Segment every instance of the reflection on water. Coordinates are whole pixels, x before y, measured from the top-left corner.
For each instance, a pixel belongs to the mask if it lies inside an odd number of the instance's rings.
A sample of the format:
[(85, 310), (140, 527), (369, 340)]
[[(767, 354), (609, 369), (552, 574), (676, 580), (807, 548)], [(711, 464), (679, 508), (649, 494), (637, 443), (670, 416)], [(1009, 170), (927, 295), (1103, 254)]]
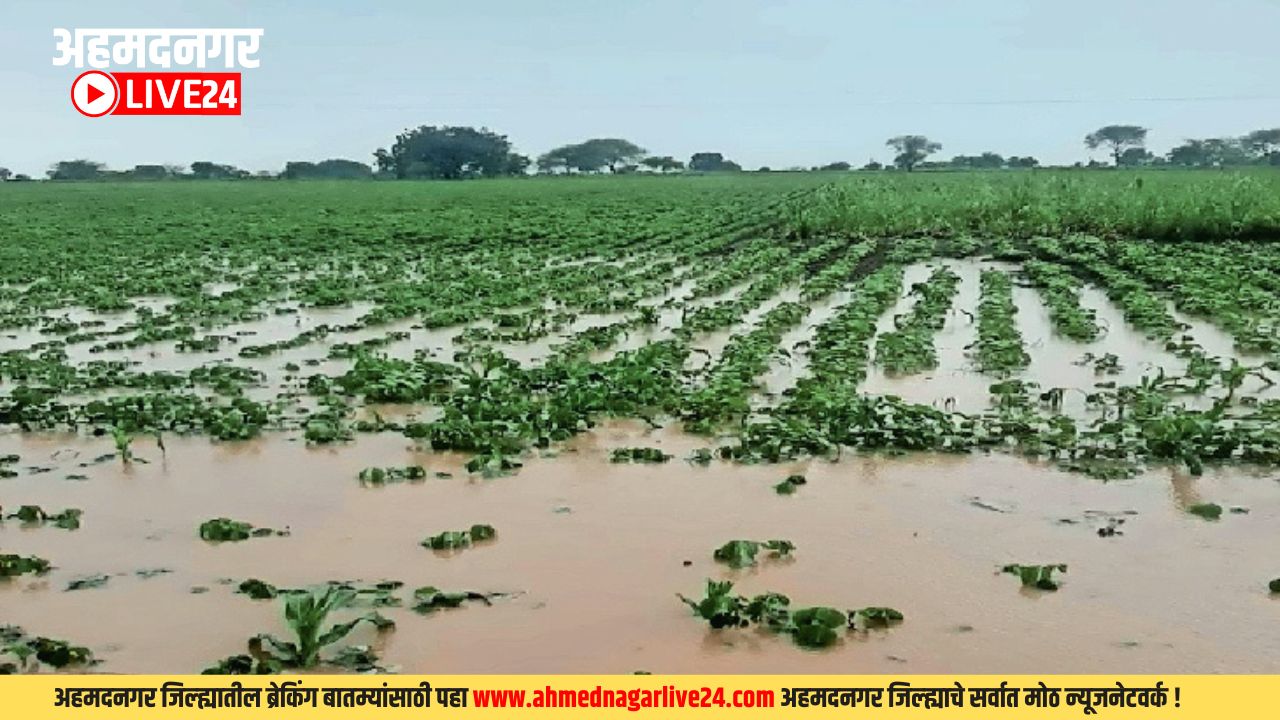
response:
[(977, 372), (970, 359), (968, 348), (977, 340), (975, 318), (979, 295), (979, 278), (982, 270), (994, 267), (1008, 269), (1009, 265), (973, 260), (948, 260), (908, 266), (904, 274), (903, 293), (896, 305), (877, 321), (877, 337), (895, 329), (894, 317), (910, 312), (916, 298), (910, 294), (911, 285), (928, 279), (933, 267), (946, 265), (961, 279), (943, 327), (933, 337), (939, 366), (933, 370), (914, 375), (898, 376), (885, 372), (884, 368), (872, 361), (861, 389), (870, 394), (895, 395), (913, 403), (942, 406), (952, 399), (956, 410), (967, 413), (980, 412), (988, 406), (988, 387), (993, 380)]
[[(1165, 469), (1109, 485), (1005, 456), (858, 456), (766, 466), (692, 465), (682, 459), (719, 441), (633, 423), (607, 423), (540, 457), (530, 457), (517, 477), (482, 480), (466, 474), (462, 455), (426, 452), (398, 434), (364, 436), (342, 447), (308, 448), (297, 436), (277, 435), (244, 444), (167, 436), (164, 453), (146, 436), (133, 445), (142, 462), (96, 461), (113, 450), (111, 441), (64, 434), (0, 434), (0, 454), (17, 453), (19, 478), (0, 480), (0, 505), (84, 509), (83, 528), (72, 532), (0, 522), (2, 552), (41, 555), (56, 565), (48, 576), (0, 581), (1, 621), (93, 647), (107, 672), (193, 672), (242, 648), (252, 634), (284, 631), (278, 604), (233, 595), (234, 584), (251, 576), (282, 586), (314, 585), (329, 580), (401, 580), (409, 586), (520, 593), (507, 601), (422, 616), (390, 608), (399, 628), (385, 640), (385, 661), (409, 672), (738, 672), (1268, 672), (1280, 664), (1280, 648), (1266, 631), (1276, 616), (1265, 582), (1276, 575), (1274, 529), (1280, 517), (1280, 483), (1244, 469), (1212, 471), (1200, 478)], [(186, 370), (216, 361), (260, 369), (268, 379), (249, 396), (265, 400), (312, 373), (342, 374), (351, 361), (327, 358), (333, 345), (409, 333), (379, 351), (407, 360), (419, 351), (448, 362), (465, 327), (423, 329), (410, 320), (342, 332), (263, 358), (239, 358), (242, 346), (287, 340), (320, 324), (350, 325), (370, 311), (367, 305), (267, 317), (202, 332), (237, 338), (211, 353), (176, 353), (172, 340), (131, 350), (89, 354), (90, 342), (69, 346), (71, 362), (125, 358), (148, 370)], [(1095, 311), (1105, 333), (1091, 344), (1056, 336), (1043, 301), (1035, 290), (1016, 287), (1017, 321), (1032, 362), (1021, 378), (1066, 389), (1064, 413), (1086, 415), (1082, 398), (1100, 380), (1132, 385), (1159, 371), (1180, 375), (1187, 362), (1135, 331), (1100, 289), (1085, 285), (1080, 302)], [(782, 638), (752, 631), (712, 632), (690, 615), (674, 594), (698, 595), (707, 578), (733, 579), (744, 593), (784, 592), (798, 605), (894, 606), (908, 618), (892, 631), (851, 636), (830, 652), (803, 652)], [(947, 260), (907, 267), (902, 299), (877, 322), (881, 334), (914, 303), (906, 291), (942, 262), (960, 275), (957, 298), (935, 340), (940, 367), (917, 376), (893, 377), (872, 365), (863, 390), (975, 412), (986, 409), (991, 378), (972, 370), (980, 270), (1011, 264)], [(852, 296), (842, 291), (823, 301), (779, 343), (791, 355), (771, 362), (756, 406), (769, 404), (808, 372), (805, 344)], [(747, 285), (688, 301), (695, 280), (687, 277), (643, 304), (660, 307), (658, 327), (631, 332), (594, 360), (670, 337), (684, 310), (738, 297)], [(711, 562), (711, 551), (728, 540), (786, 538), (798, 546), (794, 560), (733, 572)], [(737, 325), (692, 339), (694, 368), (718, 358), (733, 334), (749, 331), (769, 310), (799, 295), (788, 287), (752, 310)], [(219, 515), (292, 531), (291, 535), (213, 546), (197, 539), (198, 523)], [(539, 362), (571, 333), (631, 318), (630, 313), (585, 314), (542, 340), (498, 346), (524, 364)], [(422, 537), (476, 523), (495, 525), (497, 541), (448, 558), (419, 547)], [(1069, 564), (1061, 593), (1024, 592), (997, 568), (1011, 562)], [(427, 468), (423, 482), (365, 489), (355, 480), (361, 469), (410, 464)], [(677, 458), (664, 465), (617, 465), (607, 462), (611, 448), (657, 446)], [(1178, 316), (1208, 354), (1232, 358), (1231, 338), (1209, 324)], [(400, 404), (360, 407), (360, 417), (431, 420), (440, 410)], [(65, 308), (50, 316), (103, 321), (105, 331), (136, 321), (136, 311), (98, 316), (82, 308)], [(0, 352), (52, 338), (33, 328), (0, 332)], [(1208, 523), (1185, 509), (1202, 501), (1249, 509)], [(69, 580), (101, 572), (112, 576), (103, 588), (65, 592)], [(794, 472), (810, 481), (793, 496), (778, 496), (771, 486)], [(1081, 358), (1118, 355), (1120, 370), (1100, 376)], [(1101, 538), (1096, 531), (1112, 518), (1124, 518), (1123, 535)], [(1278, 391), (1251, 377), (1240, 392), (1270, 397)], [(236, 289), (227, 281), (210, 283), (210, 293)], [(163, 312), (166, 299), (151, 299), (146, 306)], [(363, 627), (350, 641), (374, 640)]]
[(735, 335), (744, 335), (751, 332), (764, 316), (782, 304), (788, 302), (799, 302), (801, 291), (799, 286), (789, 286), (747, 311), (740, 320), (730, 327), (698, 335), (689, 341), (691, 352), (686, 364), (686, 370), (698, 371), (715, 365), (723, 354), (726, 347)]
[[(1061, 412), (1079, 420), (1092, 416), (1085, 406), (1086, 395), (1095, 391), (1097, 382), (1132, 386), (1163, 371), (1167, 376), (1178, 376), (1186, 372), (1187, 362), (1165, 348), (1162, 342), (1148, 338), (1124, 320), (1123, 312), (1098, 287), (1085, 284), (1080, 291), (1080, 306), (1094, 311), (1102, 333), (1097, 340), (1085, 344), (1055, 333), (1047, 306), (1035, 288), (1015, 286), (1016, 323), (1031, 361), (1026, 369), (1011, 376), (1038, 384), (1042, 390), (1066, 388)], [(939, 364), (933, 371), (908, 376), (893, 376), (873, 362), (862, 388), (867, 393), (896, 395), (915, 403), (942, 406), (950, 398), (959, 412), (976, 413), (989, 408), (989, 386), (998, 379), (977, 372), (967, 349), (977, 341), (976, 318), (981, 270), (992, 268), (1016, 272), (1015, 264), (975, 260), (946, 260), (908, 266), (898, 303), (877, 321), (877, 336), (894, 329), (894, 317), (910, 312), (915, 300), (909, 293), (912, 284), (927, 279), (932, 268), (944, 263), (960, 277), (957, 293), (943, 328), (933, 336)], [(1174, 313), (1176, 318), (1189, 326), (1185, 334), (1208, 354), (1228, 362), (1234, 358), (1245, 364), (1258, 365), (1260, 358), (1241, 356), (1233, 350), (1231, 337), (1211, 324)], [(1239, 392), (1265, 399), (1280, 396), (1280, 386), (1271, 386), (1255, 376), (1248, 377)], [(1098, 373), (1088, 358), (1100, 358), (1109, 354), (1119, 358), (1119, 368), (1113, 372)], [(1194, 408), (1211, 406), (1213, 397), (1185, 397), (1178, 401)]]
[(773, 405), (784, 391), (795, 386), (799, 379), (807, 376), (810, 363), (808, 348), (812, 342), (818, 327), (831, 320), (852, 298), (850, 291), (840, 291), (810, 304), (810, 311), (799, 326), (788, 331), (783, 335), (778, 348), (786, 353), (771, 361), (769, 367), (760, 379), (763, 393), (752, 400), (758, 406)]

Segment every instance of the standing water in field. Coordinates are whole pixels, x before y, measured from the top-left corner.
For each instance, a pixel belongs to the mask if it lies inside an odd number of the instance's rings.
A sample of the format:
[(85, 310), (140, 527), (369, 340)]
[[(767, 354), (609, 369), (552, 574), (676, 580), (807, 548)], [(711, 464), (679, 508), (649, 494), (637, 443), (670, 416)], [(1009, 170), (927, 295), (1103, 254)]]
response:
[[(448, 184), (157, 183), (136, 203), (137, 186), (16, 184), (0, 211), (11, 240), (0, 245), (0, 607), (27, 635), (63, 639), (92, 651), (104, 672), (195, 672), (245, 652), (257, 633), (286, 636), (281, 607), (296, 591), (338, 586), (357, 596), (334, 620), (364, 619), (342, 645), (366, 647), (379, 668), (412, 672), (884, 672), (1250, 672), (1276, 667), (1280, 651), (1264, 631), (1275, 618), (1273, 532), (1280, 515), (1280, 430), (1276, 363), (1280, 254), (1272, 244), (1203, 242), (1180, 253), (1118, 232), (1190, 227), (1207, 235), (1236, 232), (1191, 212), (1201, 196), (1168, 185), (1173, 172), (1151, 176), (1151, 189), (1183, 194), (1170, 204), (1106, 175), (1020, 176), (1017, 193), (994, 176), (974, 191), (945, 174), (913, 178), (769, 173), (673, 178), (566, 178)], [(793, 609), (828, 605), (855, 627), (811, 638), (792, 625), (715, 629), (692, 611), (712, 581), (732, 581), (735, 598), (787, 596)], [(1231, 187), (1198, 178), (1207, 202), (1226, 208)], [(965, 215), (977, 196), (1002, 224)], [(994, 210), (1036, 202), (1035, 221)], [(197, 231), (172, 219), (209, 216)], [(1113, 218), (1116, 196), (1133, 205)], [(952, 235), (961, 226), (990, 241)]]
[[(40, 578), (17, 577), (0, 586), (6, 621), (93, 647), (108, 670), (119, 672), (194, 672), (234, 652), (255, 632), (282, 632), (279, 600), (254, 600), (235, 589), (250, 577), (281, 587), (315, 586), (333, 580), (510, 594), (484, 604), (420, 615), (404, 607), (381, 608), (398, 626), (383, 638), (359, 630), (351, 642), (381, 642), (384, 661), (405, 672), (424, 672), (447, 659), (455, 672), (951, 672), (1114, 672), (1140, 664), (1153, 672), (1264, 671), (1280, 659), (1262, 628), (1275, 609), (1255, 580), (1268, 574), (1273, 525), (1280, 520), (1280, 485), (1258, 477), (1226, 472), (1193, 479), (1161, 472), (1109, 485), (1002, 457), (852, 458), (771, 466), (701, 468), (681, 462), (701, 441), (672, 431), (647, 432), (631, 424), (604, 426), (551, 458), (530, 461), (517, 479), (469, 480), (459, 456), (419, 452), (395, 435), (368, 436), (336, 452), (277, 439), (236, 446), (170, 438), (166, 455), (141, 440), (136, 451), (148, 464), (100, 463), (82, 469), (104, 446), (67, 437), (3, 438), (0, 447), (50, 471), (5, 482), (5, 495), (48, 508), (82, 508), (84, 525), (75, 532), (0, 526), (5, 551), (47, 557), (56, 568)], [(746, 593), (783, 592), (799, 604), (888, 605), (905, 613), (906, 621), (890, 630), (850, 635), (831, 651), (806, 653), (782, 638), (750, 630), (710, 632), (674, 596), (699, 594), (706, 578), (731, 579)], [(713, 562), (712, 550), (733, 538), (785, 538), (797, 546), (790, 557), (735, 571)], [(290, 535), (211, 545), (197, 537), (196, 526), (216, 515), (289, 530)], [(435, 554), (418, 543), (432, 532), (479, 522), (495, 526), (498, 539), (455, 555)], [(1034, 560), (1070, 566), (1057, 593), (1022, 590), (999, 566)], [(415, 484), (362, 487), (356, 477), (365, 467), (418, 464), (428, 477)], [(607, 459), (613, 447), (654, 446), (677, 456), (665, 465), (616, 466)], [(1213, 524), (1189, 514), (1182, 503), (1205, 499), (1250, 510)], [(778, 496), (772, 485), (791, 472), (808, 478), (796, 495)], [(69, 582), (98, 574), (110, 577), (100, 588), (67, 592)], [(1121, 535), (1098, 537), (1105, 527), (1120, 527)], [(581, 643), (584, 622), (597, 629)]]

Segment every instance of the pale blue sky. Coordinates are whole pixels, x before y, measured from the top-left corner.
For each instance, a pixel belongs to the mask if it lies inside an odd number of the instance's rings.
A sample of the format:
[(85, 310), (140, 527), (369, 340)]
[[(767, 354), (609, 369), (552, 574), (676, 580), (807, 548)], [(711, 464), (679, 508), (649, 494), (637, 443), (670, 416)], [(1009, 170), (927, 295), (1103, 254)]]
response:
[[(685, 159), (694, 151), (720, 151), (749, 168), (891, 158), (883, 140), (901, 133), (923, 133), (944, 144), (943, 157), (991, 150), (1064, 163), (1088, 157), (1081, 137), (1104, 123), (1132, 123), (1151, 127), (1149, 146), (1160, 152), (1188, 137), (1238, 135), (1253, 129), (1280, 126), (1280, 0), (801, 0), (766, 2), (747, 0), (574, 0), (290, 2), (1, 0), (0, 10), (0, 165), (38, 176), (55, 160), (86, 156), (118, 169), (142, 163), (228, 162), (251, 170), (278, 169), (288, 160), (345, 157), (365, 161), (404, 127), (431, 124), (484, 125), (509, 135), (519, 151), (535, 156), (554, 146), (591, 137), (626, 137), (655, 152)], [(244, 115), (237, 118), (82, 118), (69, 104), (68, 89), (78, 70), (53, 66), (53, 27), (264, 27), (260, 69), (245, 71)]]

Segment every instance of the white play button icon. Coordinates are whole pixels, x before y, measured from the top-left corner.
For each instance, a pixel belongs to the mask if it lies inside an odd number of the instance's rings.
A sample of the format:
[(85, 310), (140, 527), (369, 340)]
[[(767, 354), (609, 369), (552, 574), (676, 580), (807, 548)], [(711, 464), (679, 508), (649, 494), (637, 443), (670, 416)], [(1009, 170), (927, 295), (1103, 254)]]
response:
[(102, 71), (92, 70), (79, 75), (73, 83), (71, 91), (72, 103), (81, 114), (90, 117), (99, 117), (109, 114), (115, 107), (119, 94), (117, 84), (112, 76)]

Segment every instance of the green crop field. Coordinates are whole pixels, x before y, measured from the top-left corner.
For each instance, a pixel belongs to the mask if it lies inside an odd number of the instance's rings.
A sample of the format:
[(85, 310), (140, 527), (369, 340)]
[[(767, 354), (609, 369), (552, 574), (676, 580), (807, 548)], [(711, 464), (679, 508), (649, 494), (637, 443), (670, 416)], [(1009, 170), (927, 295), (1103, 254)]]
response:
[[(606, 671), (806, 668), (829, 672), (846, 648), (800, 653), (878, 638), (900, 656), (937, 643), (942, 657), (968, 657), (949, 627), (975, 624), (1021, 638), (1005, 650), (1028, 663), (964, 661), (978, 670), (1137, 668), (1115, 647), (1145, 642), (1144, 668), (1209, 668), (1169, 659), (1202, 653), (1238, 670), (1275, 666), (1280, 650), (1247, 639), (1270, 609), (1255, 603), (1276, 575), (1273, 530), (1280, 517), (1280, 376), (1280, 172), (1248, 172), (749, 173), (682, 177), (549, 178), (456, 182), (206, 182), (11, 184), (0, 189), (0, 569), (0, 602), (12, 608), (8, 669), (101, 663), (102, 670), (267, 671), (320, 664), (358, 670), (436, 668), (450, 647), (465, 669), (464, 637), (543, 642), (517, 614), (538, 612), (558, 638), (586, 620), (623, 626), (615, 646), (557, 661), (512, 649), (509, 671)], [(1055, 598), (1081, 593), (1125, 612), (1162, 593), (1180, 602), (1147, 618), (1114, 613), (1063, 650), (1045, 653), (1039, 628), (1089, 625), (1089, 606), (1030, 609), (1017, 588)], [(772, 660), (697, 651), (700, 618), (714, 628), (757, 625)], [(172, 622), (198, 624), (222, 602), (243, 605), (184, 647), (145, 608), (175, 606)], [(1227, 606), (1235, 613), (1222, 639), (1171, 635), (1187, 613)], [(96, 594), (117, 593), (115, 630), (84, 624)], [(547, 574), (561, 571), (599, 580), (573, 597)], [(321, 644), (314, 635), (332, 609), (350, 622)], [(277, 627), (280, 602), (314, 622)], [(260, 630), (297, 633), (292, 642), (245, 640)], [(979, 528), (983, 540), (946, 541), (957, 526)]]

